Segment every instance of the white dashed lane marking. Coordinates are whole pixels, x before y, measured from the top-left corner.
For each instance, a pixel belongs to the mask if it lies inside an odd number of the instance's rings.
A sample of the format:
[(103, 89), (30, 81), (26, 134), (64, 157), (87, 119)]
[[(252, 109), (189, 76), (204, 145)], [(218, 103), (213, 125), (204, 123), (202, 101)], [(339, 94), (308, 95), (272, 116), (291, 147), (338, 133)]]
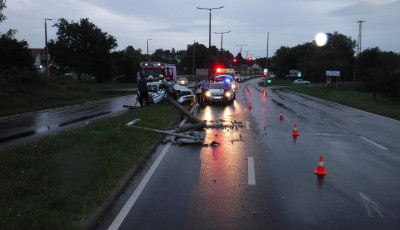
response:
[(256, 185), (255, 175), (254, 158), (252, 157), (248, 157), (248, 184), (251, 185)]

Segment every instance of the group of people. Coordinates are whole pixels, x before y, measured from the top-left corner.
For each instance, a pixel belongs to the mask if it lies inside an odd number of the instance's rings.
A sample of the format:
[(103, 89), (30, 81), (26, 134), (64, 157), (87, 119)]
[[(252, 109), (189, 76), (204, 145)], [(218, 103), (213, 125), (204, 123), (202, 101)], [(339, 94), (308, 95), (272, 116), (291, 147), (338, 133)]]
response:
[(206, 92), (208, 91), (210, 86), (210, 82), (206, 80), (204, 80), (200, 82), (200, 80), (197, 80), (195, 87), (195, 92), (198, 103), (201, 105), (205, 103)]

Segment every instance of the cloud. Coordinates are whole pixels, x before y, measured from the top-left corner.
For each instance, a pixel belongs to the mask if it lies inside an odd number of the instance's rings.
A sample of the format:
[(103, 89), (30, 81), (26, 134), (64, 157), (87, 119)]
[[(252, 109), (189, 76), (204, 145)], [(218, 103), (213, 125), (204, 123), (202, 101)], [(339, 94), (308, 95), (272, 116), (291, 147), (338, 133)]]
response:
[[(148, 38), (152, 39), (149, 43), (149, 50), (162, 49), (184, 49), (195, 40), (208, 46), (209, 11), (196, 9), (196, 7), (213, 7), (224, 6), (224, 9), (212, 10), (212, 45), (220, 46), (220, 35), (213, 33), (231, 30), (231, 33), (224, 35), (223, 47), (235, 54), (241, 49), (236, 44), (247, 44), (246, 49), (258, 56), (265, 56), (267, 33), (270, 32), (269, 53), (273, 54), (280, 46), (293, 46), (312, 41), (318, 32), (337, 32), (357, 39), (358, 31), (357, 20), (365, 20), (363, 27), (363, 41), (364, 47), (378, 46), (400, 52), (397, 39), (400, 35), (399, 29), (400, 13), (399, 1), (391, 0), (290, 0), (283, 1), (263, 0), (254, 0), (244, 3), (240, 0), (195, 0), (191, 1), (183, 0), (155, 0), (146, 2), (127, 0), (110, 1), (106, 0), (59, 0), (55, 1), (45, 0), (14, 0), (7, 2), (7, 8), (3, 13), (9, 18), (0, 25), (0, 32), (13, 28), (20, 30), (16, 38), (27, 40), (31, 47), (44, 47), (44, 18), (64, 18), (70, 21), (77, 21), (81, 18), (87, 18), (105, 32), (115, 37), (119, 45), (118, 49), (123, 49), (130, 44), (136, 48), (146, 49), (146, 42)], [(47, 25), (49, 38), (56, 38), (56, 28), (51, 27), (55, 20)]]

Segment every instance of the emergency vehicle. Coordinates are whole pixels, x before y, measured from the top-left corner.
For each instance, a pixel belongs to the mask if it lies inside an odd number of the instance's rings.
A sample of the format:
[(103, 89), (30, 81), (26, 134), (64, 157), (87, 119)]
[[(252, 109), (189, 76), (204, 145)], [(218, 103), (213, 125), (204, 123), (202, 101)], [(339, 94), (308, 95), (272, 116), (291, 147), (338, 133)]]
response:
[(215, 77), (216, 78), (221, 75), (227, 75), (232, 77), (232, 79), (235, 79), (235, 71), (234, 69), (224, 68), (219, 68), (219, 66), (216, 70)]
[[(169, 82), (176, 81), (177, 77), (177, 73), (175, 64), (170, 64), (159, 62), (140, 62), (140, 64), (142, 71), (146, 78), (147, 78), (151, 75), (153, 77), (153, 81), (159, 81), (160, 79), (159, 78), (161, 74), (167, 82)], [(138, 73), (138, 79), (140, 79), (140, 73)]]

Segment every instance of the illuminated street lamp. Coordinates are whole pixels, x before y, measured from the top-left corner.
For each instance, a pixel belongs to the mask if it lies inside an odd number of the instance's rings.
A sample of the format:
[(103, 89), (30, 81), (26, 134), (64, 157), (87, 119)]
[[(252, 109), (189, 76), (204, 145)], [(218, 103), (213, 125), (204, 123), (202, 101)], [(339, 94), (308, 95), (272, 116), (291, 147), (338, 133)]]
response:
[(208, 68), (208, 81), (212, 80), (211, 79), (211, 48), (210, 50), (211, 44), (211, 11), (215, 9), (221, 9), (225, 6), (220, 6), (222, 7), (212, 8), (205, 8), (197, 7), (197, 9), (204, 10), (209, 10), (209, 45), (208, 49), (209, 47)]

